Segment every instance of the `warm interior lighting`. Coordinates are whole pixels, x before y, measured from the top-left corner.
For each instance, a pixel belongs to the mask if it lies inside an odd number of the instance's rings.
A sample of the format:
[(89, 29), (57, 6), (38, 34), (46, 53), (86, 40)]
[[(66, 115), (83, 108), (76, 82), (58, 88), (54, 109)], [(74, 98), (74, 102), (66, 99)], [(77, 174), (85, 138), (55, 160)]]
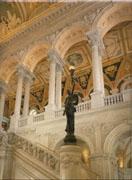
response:
[(84, 149), (82, 152), (82, 157), (83, 161), (87, 164), (89, 163), (89, 153), (88, 149)]
[(122, 168), (124, 167), (124, 163), (123, 158), (120, 158), (119, 161), (119, 167)]

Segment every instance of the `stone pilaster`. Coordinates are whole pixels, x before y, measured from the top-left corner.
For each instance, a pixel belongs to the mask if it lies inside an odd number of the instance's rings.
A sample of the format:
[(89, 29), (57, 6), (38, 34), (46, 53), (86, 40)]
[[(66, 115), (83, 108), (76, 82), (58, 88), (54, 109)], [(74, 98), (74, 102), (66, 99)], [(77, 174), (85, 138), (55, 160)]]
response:
[(91, 170), (92, 170), (98, 174), (101, 179), (116, 179), (117, 177), (117, 165), (116, 158), (111, 156), (111, 155), (104, 154), (100, 154), (96, 153), (97, 154), (91, 155), (90, 160)]
[(103, 47), (103, 42), (100, 36), (99, 30), (94, 30), (96, 31), (88, 32), (87, 34), (89, 43), (90, 43), (92, 50), (92, 69), (93, 81), (93, 85), (94, 91), (91, 95), (91, 104), (92, 108), (97, 108), (103, 106), (104, 106), (104, 83), (103, 74), (102, 65), (101, 56), (103, 51), (104, 45)]
[(102, 143), (101, 139), (102, 141), (101, 132), (101, 128), (100, 124), (96, 122), (94, 126), (95, 138), (95, 150), (97, 154), (101, 154), (103, 150), (102, 149)]

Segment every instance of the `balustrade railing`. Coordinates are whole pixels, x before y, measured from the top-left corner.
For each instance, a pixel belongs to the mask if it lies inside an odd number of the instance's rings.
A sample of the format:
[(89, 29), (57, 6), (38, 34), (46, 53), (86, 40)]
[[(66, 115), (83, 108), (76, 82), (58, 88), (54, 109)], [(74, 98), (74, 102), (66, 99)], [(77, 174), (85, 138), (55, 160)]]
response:
[(44, 112), (39, 114), (38, 114), (34, 116), (33, 117), (33, 123), (37, 123), (43, 121), (44, 121)]
[(40, 146), (33, 143), (28, 140), (27, 140), (22, 137), (15, 135), (15, 144), (16, 148), (20, 149), (24, 152), (28, 154), (34, 158), (42, 163), (46, 169), (50, 170), (52, 172), (56, 172), (54, 173), (59, 175), (59, 170), (60, 164), (59, 157), (56, 152), (46, 149), (48, 148), (40, 147)]
[(27, 125), (27, 123), (28, 117), (21, 117), (18, 122), (18, 127), (22, 127)]
[[(87, 111), (91, 109), (91, 101), (88, 101), (80, 103), (76, 106), (76, 113), (79, 113)], [(61, 109), (56, 111), (55, 112), (55, 118), (57, 118), (62, 117), (64, 112), (64, 108)]]
[(79, 103), (77, 107), (76, 105), (76, 113), (86, 112), (87, 111), (91, 109), (91, 101), (87, 101), (85, 102)]
[(124, 102), (123, 101), (123, 94), (122, 93), (118, 93), (118, 94), (108, 96), (104, 98), (105, 106), (113, 105), (116, 104)]
[(23, 152), (28, 155), (32, 158), (36, 160), (36, 163), (41, 163), (43, 167), (46, 171), (48, 171), (54, 175), (55, 176), (59, 176), (60, 164), (59, 154), (56, 153), (56, 152), (49, 149), (43, 146), (44, 147), (39, 146), (39, 145), (28, 140), (24, 138), (13, 133), (1, 132), (0, 143), (2, 145), (10, 147), (16, 147), (13, 149), (17, 152), (18, 151), (21, 155), (21, 151), (23, 154)]
[(63, 116), (64, 108), (61, 109), (56, 111), (55, 112), (55, 118), (58, 118)]
[[(28, 125), (27, 121), (31, 121), (29, 123), (30, 125), (42, 123), (46, 120), (51, 119), (58, 119), (63, 117), (64, 110), (64, 106), (62, 109), (54, 111), (48, 112), (49, 113), (47, 117), (47, 112), (45, 112), (35, 115), (31, 117), (30, 116), (25, 118), (23, 117), (19, 119), (18, 123), (18, 127), (22, 127)], [(125, 103), (123, 102), (128, 102), (132, 101), (132, 89), (128, 90), (124, 90), (123, 92), (117, 94), (104, 97), (104, 106), (111, 106), (116, 104)], [(80, 113), (88, 112), (91, 108), (91, 102), (90, 100), (88, 101), (82, 102), (77, 105), (76, 108), (76, 115)]]

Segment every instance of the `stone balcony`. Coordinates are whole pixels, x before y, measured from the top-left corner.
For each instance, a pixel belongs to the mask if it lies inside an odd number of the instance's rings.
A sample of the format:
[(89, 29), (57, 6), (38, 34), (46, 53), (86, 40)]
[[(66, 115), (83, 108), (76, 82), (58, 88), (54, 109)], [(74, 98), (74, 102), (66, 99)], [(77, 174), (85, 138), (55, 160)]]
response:
[[(78, 137), (79, 136), (85, 133), (85, 129), (89, 129), (89, 133), (94, 125), (94, 124), (98, 124), (102, 123), (102, 126), (107, 123), (107, 126), (110, 123), (120, 124), (122, 121), (131, 119), (131, 115), (132, 95), (132, 89), (130, 89), (114, 95), (106, 96), (104, 99), (104, 105), (103, 107), (95, 108), (91, 108), (91, 101), (86, 101), (78, 104), (76, 108), (75, 119), (75, 133)], [(49, 140), (49, 135), (54, 137), (56, 142), (60, 140), (65, 134), (66, 118), (63, 114), (64, 108), (61, 109), (56, 111), (48, 112), (43, 112), (39, 114), (34, 115), (30, 115), (26, 117), (21, 117), (17, 119), (13, 116), (11, 119), (10, 131), (12, 131), (25, 136), (31, 135), (31, 139), (40, 142), (46, 146), (50, 146), (48, 142)], [(39, 140), (44, 137), (46, 139), (46, 135), (47, 136), (47, 140), (42, 140), (43, 141)]]

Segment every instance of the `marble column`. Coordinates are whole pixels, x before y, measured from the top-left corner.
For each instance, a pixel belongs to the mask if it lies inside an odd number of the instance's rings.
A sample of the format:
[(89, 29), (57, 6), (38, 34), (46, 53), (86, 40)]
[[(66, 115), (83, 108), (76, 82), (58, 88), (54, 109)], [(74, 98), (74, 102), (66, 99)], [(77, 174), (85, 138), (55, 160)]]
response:
[(5, 92), (3, 92), (5, 91), (1, 92), (1, 97), (0, 110), (0, 115), (2, 115), (3, 117), (4, 112), (5, 98)]
[(0, 115), (3, 116), (4, 112), (5, 101), (5, 97), (7, 88), (7, 85), (4, 81), (0, 81)]
[(56, 70), (56, 63), (53, 58), (51, 61), (50, 59), (50, 70), (49, 85), (49, 96), (48, 105), (49, 109), (50, 109), (54, 110), (55, 108), (55, 84)]
[(104, 81), (103, 76), (102, 61), (101, 54), (102, 56), (103, 48), (104, 48), (102, 40), (100, 37), (100, 35), (99, 30), (94, 30), (96, 31), (88, 32), (87, 34), (89, 42), (92, 48), (92, 69), (93, 81), (93, 85), (94, 91), (91, 95), (91, 104), (92, 108), (97, 108), (103, 106), (104, 106)]
[(4, 116), (4, 111), (5, 101), (5, 97), (7, 88), (7, 84), (3, 81), (0, 81), (0, 129), (2, 126), (1, 127), (2, 124), (2, 119), (3, 121), (2, 117)]
[(20, 116), (21, 104), (22, 94), (22, 90), (23, 84), (24, 74), (20, 72), (18, 74), (18, 78), (17, 89), (16, 94), (15, 109), (14, 113), (15, 112), (14, 114), (16, 115), (14, 116), (19, 118)]
[[(49, 83), (49, 95), (48, 106), (46, 107), (46, 111), (51, 111), (49, 112), (53, 111), (52, 112), (56, 110), (56, 102), (59, 109), (60, 106), (61, 108), (61, 73), (60, 69), (57, 69), (61, 67), (63, 62), (58, 54), (56, 50), (52, 49), (51, 49), (48, 54), (50, 64), (50, 68)], [(56, 90), (57, 88), (58, 90), (58, 91)], [(57, 98), (56, 96), (57, 94)], [(56, 71), (57, 70), (57, 73)]]
[(62, 79), (62, 67), (58, 64), (57, 63), (56, 70), (56, 107), (57, 109), (61, 109), (61, 103), (62, 99), (61, 101), (62, 93), (61, 95), (62, 91), (61, 93), (62, 89), (61, 81)]
[(27, 74), (25, 78), (25, 90), (24, 101), (23, 112), (23, 116), (28, 116), (29, 110), (29, 106), (30, 92), (30, 87), (32, 83), (33, 79), (34, 78), (32, 74), (30, 73), (31, 74)]

